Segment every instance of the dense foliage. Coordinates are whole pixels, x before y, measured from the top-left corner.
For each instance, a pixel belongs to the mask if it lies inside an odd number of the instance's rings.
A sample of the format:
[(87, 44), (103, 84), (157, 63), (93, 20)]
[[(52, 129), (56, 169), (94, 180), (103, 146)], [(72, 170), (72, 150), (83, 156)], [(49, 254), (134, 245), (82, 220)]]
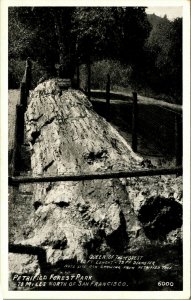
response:
[(63, 64), (66, 76), (73, 78), (77, 66), (81, 65), (81, 77), (85, 78), (84, 65), (92, 65), (92, 88), (101, 88), (105, 79), (106, 71), (110, 73), (113, 86), (117, 88), (131, 86), (141, 90), (145, 89), (157, 94), (164, 94), (180, 102), (182, 90), (182, 19), (177, 19), (172, 22), (165, 17), (161, 18), (154, 15), (147, 16), (143, 7), (32, 7), (9, 7), (9, 88), (18, 87), (24, 70), (24, 61), (29, 55), (33, 61), (33, 80), (34, 86), (40, 77), (46, 72), (51, 75), (55, 74), (55, 65)]
[(182, 88), (182, 19), (180, 18), (175, 19), (173, 22), (169, 21), (166, 17), (160, 18), (154, 15), (150, 15), (149, 19), (152, 25), (152, 30), (148, 39), (145, 46), (150, 69), (147, 70), (148, 85), (156, 91), (161, 93), (168, 94), (176, 99), (181, 104)]

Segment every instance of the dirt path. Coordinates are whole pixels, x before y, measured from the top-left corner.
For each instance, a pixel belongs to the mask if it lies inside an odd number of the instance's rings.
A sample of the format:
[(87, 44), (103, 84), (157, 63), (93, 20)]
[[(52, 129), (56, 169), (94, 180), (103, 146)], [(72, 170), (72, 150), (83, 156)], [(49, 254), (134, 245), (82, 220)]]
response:
[(15, 129), (16, 111), (16, 106), (19, 102), (19, 90), (9, 90), (8, 97), (8, 138), (8, 146), (9, 152), (14, 146), (14, 139)]

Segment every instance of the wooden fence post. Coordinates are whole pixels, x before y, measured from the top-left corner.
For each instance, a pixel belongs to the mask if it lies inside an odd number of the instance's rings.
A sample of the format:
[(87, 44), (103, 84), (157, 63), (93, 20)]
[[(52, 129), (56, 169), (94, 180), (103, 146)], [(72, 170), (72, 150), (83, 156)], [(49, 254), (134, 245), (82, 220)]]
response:
[(26, 62), (26, 66), (25, 71), (23, 78), (21, 82), (20, 89), (20, 104), (23, 105), (24, 110), (26, 110), (27, 104), (27, 99), (29, 95), (29, 91), (31, 87), (31, 70), (32, 64), (30, 58), (27, 58)]
[(15, 137), (13, 153), (12, 161), (11, 166), (11, 171), (13, 175), (18, 175), (19, 173), (19, 169), (21, 158), (21, 145), (23, 144), (24, 136), (24, 109), (22, 105), (16, 105), (16, 111), (15, 130)]
[(109, 120), (110, 118), (110, 76), (111, 75), (107, 74), (107, 78), (106, 89), (106, 119)]
[(182, 122), (181, 118), (182, 116), (178, 114), (175, 114), (175, 152), (176, 166), (181, 166), (182, 164)]
[(137, 97), (137, 93), (135, 92), (131, 93), (133, 94), (133, 100), (132, 117), (132, 148), (134, 152), (137, 152), (137, 128), (138, 114)]
[(87, 90), (88, 96), (88, 100), (91, 100), (91, 65), (89, 60), (87, 64), (88, 78), (88, 92)]
[(22, 81), (20, 85), (20, 105), (24, 106), (22, 107), (26, 109), (27, 105), (27, 95), (26, 82), (24, 82)]
[(26, 61), (26, 88), (27, 96), (29, 96), (29, 92), (31, 88), (31, 81), (32, 77), (31, 74), (32, 63), (29, 57), (28, 57)]
[(24, 114), (26, 110), (27, 106), (27, 102), (29, 94), (29, 91), (31, 87), (31, 68), (32, 64), (29, 57), (26, 61), (26, 66), (24, 75), (20, 85), (20, 104), (16, 105), (16, 112), (15, 133), (15, 141), (13, 155), (12, 172), (17, 174), (20, 166), (21, 156), (21, 146), (24, 142)]
[(16, 125), (15, 123), (16, 129), (16, 135), (17, 143), (22, 144), (24, 140), (24, 109), (23, 105), (17, 105), (16, 108)]
[(80, 73), (79, 66), (79, 62), (77, 59), (76, 71), (77, 75), (76, 73), (77, 79), (76, 81), (78, 82), (76, 82), (77, 88), (78, 90), (80, 87)]

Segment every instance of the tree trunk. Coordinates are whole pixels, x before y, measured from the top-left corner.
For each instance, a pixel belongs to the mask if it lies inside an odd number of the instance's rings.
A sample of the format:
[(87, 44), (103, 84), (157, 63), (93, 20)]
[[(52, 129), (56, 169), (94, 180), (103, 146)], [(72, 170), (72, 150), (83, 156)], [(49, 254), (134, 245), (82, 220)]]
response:
[(56, 33), (59, 49), (59, 63), (58, 76), (61, 78), (68, 78), (72, 79), (74, 75), (74, 62), (72, 62), (72, 57), (71, 52), (70, 45), (66, 45), (71, 43), (71, 41), (67, 41), (68, 39), (69, 32), (67, 31), (70, 29), (66, 29), (65, 26), (63, 18), (62, 11), (58, 11), (54, 12), (53, 11), (55, 23), (55, 35)]
[(65, 33), (63, 32), (62, 19), (61, 13), (57, 13), (59, 12), (55, 13), (54, 12), (55, 29), (55, 35), (56, 33), (59, 49), (59, 64), (62, 65), (65, 63), (64, 58), (66, 54), (66, 52), (64, 40), (63, 38)]

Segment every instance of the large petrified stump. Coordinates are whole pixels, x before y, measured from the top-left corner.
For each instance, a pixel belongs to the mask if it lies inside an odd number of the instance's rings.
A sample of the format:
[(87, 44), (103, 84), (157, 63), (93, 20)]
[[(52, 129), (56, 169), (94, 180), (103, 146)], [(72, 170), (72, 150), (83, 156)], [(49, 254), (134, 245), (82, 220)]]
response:
[[(181, 192), (181, 178), (176, 179), (172, 176), (159, 176), (154, 178), (123, 180), (117, 179), (82, 181), (76, 182), (72, 181), (64, 182), (34, 184), (33, 204), (35, 212), (24, 234), (25, 239), (16, 242), (24, 244), (43, 247), (46, 251), (48, 262), (54, 264), (61, 260), (76, 259), (83, 262), (89, 253), (97, 251), (114, 251), (121, 252), (141, 238), (142, 243), (164, 238), (173, 230), (181, 226), (182, 221)], [(59, 79), (53, 79), (39, 84), (32, 94), (25, 118), (26, 122), (26, 135), (31, 147), (31, 166), (33, 175), (42, 175), (49, 174), (54, 175), (76, 173), (88, 173), (100, 171), (115, 171), (139, 169), (145, 167), (142, 159), (134, 153), (126, 142), (112, 126), (104, 119), (95, 113), (90, 102), (82, 92), (70, 89), (62, 91), (59, 86)]]

